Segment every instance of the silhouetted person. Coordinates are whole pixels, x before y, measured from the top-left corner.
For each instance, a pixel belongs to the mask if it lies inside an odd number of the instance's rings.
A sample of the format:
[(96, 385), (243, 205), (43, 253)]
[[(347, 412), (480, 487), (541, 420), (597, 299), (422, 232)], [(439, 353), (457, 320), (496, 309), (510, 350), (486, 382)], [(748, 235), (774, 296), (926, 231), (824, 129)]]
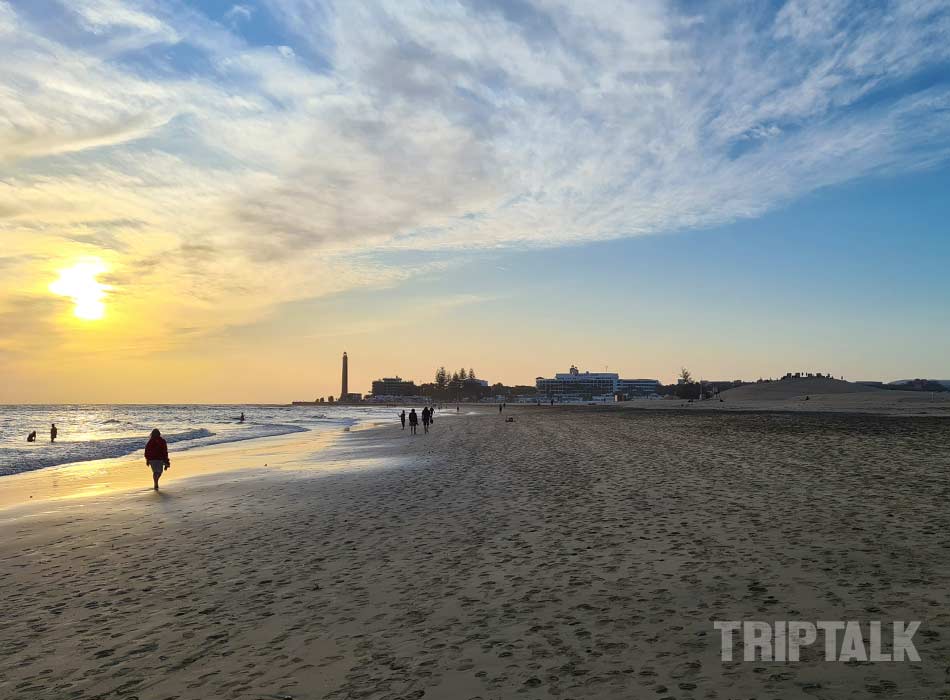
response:
[(458, 413), (460, 409), (459, 405), (457, 405), (457, 413)]
[(28, 434), (27, 441), (28, 442), (36, 442), (37, 434), (35, 430)]
[(399, 416), (403, 430), (405, 430), (406, 422), (406, 413), (403, 409), (399, 415)]
[(424, 429), (424, 433), (428, 433), (430, 420), (430, 411), (428, 407), (424, 407), (422, 411), (422, 421)]
[(498, 407), (499, 413), (501, 413), (503, 409), (503, 404), (499, 404)]
[(245, 416), (243, 412), (242, 411), (239, 420), (239, 422), (242, 423), (245, 421)]
[(418, 417), (414, 408), (410, 410), (408, 417), (411, 434), (415, 435), (417, 433)]
[(160, 432), (157, 428), (152, 430), (149, 440), (145, 448), (145, 459), (147, 464), (152, 470), (154, 485), (154, 490), (159, 490), (159, 480), (164, 471), (170, 468), (170, 461), (168, 455), (167, 443), (161, 436)]
[(58, 431), (56, 426), (55, 423), (51, 425), (50, 434), (50, 439), (51, 443), (55, 442), (55, 440), (58, 434)]

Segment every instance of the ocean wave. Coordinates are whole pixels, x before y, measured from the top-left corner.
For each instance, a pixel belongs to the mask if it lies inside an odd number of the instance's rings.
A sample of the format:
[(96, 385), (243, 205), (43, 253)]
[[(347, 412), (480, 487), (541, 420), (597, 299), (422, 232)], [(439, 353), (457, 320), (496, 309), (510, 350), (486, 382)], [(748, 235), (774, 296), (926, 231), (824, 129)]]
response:
[(185, 449), (189, 449), (193, 447), (222, 444), (266, 437), (271, 437), (301, 432), (308, 432), (308, 429), (301, 426), (282, 424), (244, 424), (245, 428), (240, 430), (233, 430), (215, 434), (197, 443), (188, 445)]
[[(63, 441), (54, 443), (38, 442), (23, 446), (0, 448), (0, 476), (8, 475), (79, 462), (121, 457), (143, 450), (148, 437), (147, 432), (143, 436), (110, 438), (86, 441)], [(245, 428), (215, 433), (202, 427), (163, 435), (169, 445), (178, 444), (178, 450), (307, 431), (304, 427), (282, 424), (250, 424)]]

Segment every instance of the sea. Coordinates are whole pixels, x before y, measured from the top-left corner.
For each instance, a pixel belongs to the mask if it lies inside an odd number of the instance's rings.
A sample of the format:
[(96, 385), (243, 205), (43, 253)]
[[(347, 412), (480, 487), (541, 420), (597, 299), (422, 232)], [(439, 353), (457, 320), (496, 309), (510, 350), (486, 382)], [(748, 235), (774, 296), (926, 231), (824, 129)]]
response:
[[(152, 429), (157, 427), (171, 447), (178, 451), (204, 446), (314, 430), (330, 430), (351, 427), (363, 422), (397, 421), (397, 410), (391, 407), (373, 406), (197, 405), (0, 405), (0, 477), (70, 463), (125, 456), (143, 450)], [(58, 436), (54, 444), (50, 444), (50, 425), (57, 425)], [(26, 437), (35, 429), (38, 441), (29, 444)], [(246, 415), (243, 423), (238, 420), (242, 412)]]

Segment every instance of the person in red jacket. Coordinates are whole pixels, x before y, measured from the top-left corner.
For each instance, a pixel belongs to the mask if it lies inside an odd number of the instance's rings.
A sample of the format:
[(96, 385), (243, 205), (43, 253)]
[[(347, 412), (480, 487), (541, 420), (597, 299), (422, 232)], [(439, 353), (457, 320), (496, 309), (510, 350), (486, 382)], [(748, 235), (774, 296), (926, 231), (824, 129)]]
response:
[(150, 438), (145, 448), (145, 458), (146, 462), (152, 471), (154, 483), (154, 489), (159, 491), (159, 480), (163, 472), (170, 468), (170, 461), (168, 455), (167, 443), (161, 436), (160, 432), (157, 428), (152, 430)]

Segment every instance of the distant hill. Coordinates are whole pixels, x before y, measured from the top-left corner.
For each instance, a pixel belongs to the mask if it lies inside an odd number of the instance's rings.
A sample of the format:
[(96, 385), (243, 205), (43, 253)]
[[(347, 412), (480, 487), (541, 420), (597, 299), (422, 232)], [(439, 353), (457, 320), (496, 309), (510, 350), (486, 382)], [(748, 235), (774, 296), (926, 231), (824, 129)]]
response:
[(887, 384), (885, 388), (892, 389), (903, 389), (915, 391), (941, 391), (950, 390), (950, 380), (918, 379), (907, 379), (905, 380), (897, 380)]
[(830, 378), (795, 378), (745, 385), (722, 392), (721, 397), (725, 400), (764, 401), (779, 401), (808, 395), (865, 393), (879, 393), (887, 390)]

